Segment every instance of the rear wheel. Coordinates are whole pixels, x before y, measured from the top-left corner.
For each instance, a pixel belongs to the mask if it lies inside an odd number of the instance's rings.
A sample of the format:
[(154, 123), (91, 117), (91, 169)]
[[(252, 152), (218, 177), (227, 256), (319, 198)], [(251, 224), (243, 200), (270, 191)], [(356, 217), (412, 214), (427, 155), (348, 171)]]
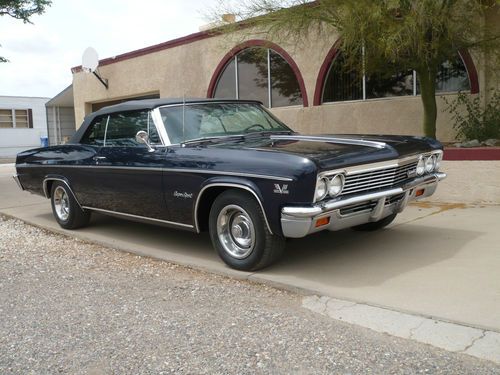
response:
[(278, 259), (283, 253), (285, 242), (283, 237), (271, 234), (266, 224), (263, 212), (256, 200), (250, 194), (237, 190), (228, 190), (217, 197), (210, 210), (209, 223), (209, 230), (212, 242), (214, 247), (224, 262), (233, 268), (248, 271), (253, 271), (267, 267)]
[(397, 215), (397, 213), (394, 213), (378, 221), (364, 224), (353, 227), (352, 228), (353, 230), (360, 231), (373, 231), (381, 229), (393, 222)]
[(58, 181), (54, 181), (51, 191), (51, 204), (54, 217), (60, 226), (65, 229), (76, 229), (84, 226), (88, 224), (90, 217), (90, 212), (81, 209), (69, 188), (63, 183)]

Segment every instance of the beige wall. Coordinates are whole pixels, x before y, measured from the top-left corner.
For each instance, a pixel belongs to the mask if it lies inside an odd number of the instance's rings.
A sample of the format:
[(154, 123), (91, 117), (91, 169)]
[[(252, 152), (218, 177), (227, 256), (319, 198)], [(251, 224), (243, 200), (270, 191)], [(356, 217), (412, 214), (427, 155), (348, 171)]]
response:
[[(235, 38), (218, 36), (100, 67), (100, 74), (109, 80), (108, 91), (93, 75), (82, 72), (74, 73), (73, 80), (76, 124), (80, 125), (84, 116), (90, 113), (90, 103), (143, 95), (159, 91), (161, 97), (205, 97), (212, 76), (217, 66), (227, 52), (244, 39), (252, 39), (251, 35), (240, 35)], [(422, 112), (420, 97), (406, 97), (324, 104), (320, 106), (312, 106), (318, 73), (327, 53), (338, 37), (332, 34), (327, 37), (315, 38), (309, 42), (303, 42), (297, 47), (281, 43), (277, 43), (288, 52), (297, 64), (303, 77), (309, 102), (309, 107), (290, 107), (273, 109), (277, 116), (296, 130), (305, 133), (342, 133), (403, 134), (422, 135)], [(440, 110), (438, 114), (437, 135), (440, 140), (448, 142), (454, 140), (454, 133), (448, 114)], [(484, 83), (484, 74), (480, 73), (480, 90)], [(438, 99), (439, 109), (445, 108), (442, 99)], [(446, 95), (451, 99), (455, 95)]]
[[(278, 108), (273, 110), (279, 118), (296, 130), (303, 133), (319, 134), (324, 133), (355, 133), (422, 135), (422, 113), (420, 97), (407, 97), (376, 99), (372, 100), (330, 103), (308, 108), (296, 107)], [(450, 115), (442, 110), (447, 106), (440, 96), (438, 101), (439, 115), (438, 113), (437, 138), (444, 141), (454, 141), (454, 132), (450, 122)], [(449, 100), (453, 99), (456, 95), (450, 94), (445, 96)]]

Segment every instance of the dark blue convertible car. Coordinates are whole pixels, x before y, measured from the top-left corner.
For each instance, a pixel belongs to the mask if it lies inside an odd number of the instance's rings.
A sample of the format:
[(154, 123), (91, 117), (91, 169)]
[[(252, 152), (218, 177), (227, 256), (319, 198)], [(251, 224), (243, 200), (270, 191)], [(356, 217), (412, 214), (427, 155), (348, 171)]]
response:
[(189, 100), (159, 99), (128, 102), (104, 108), (88, 116), (69, 144), (25, 151), (17, 156), (15, 178), (21, 189), (50, 198), (55, 218), (62, 228), (74, 229), (87, 225), (92, 211), (198, 232), (208, 230), (215, 248), (223, 260), (232, 267), (243, 270), (256, 270), (268, 266), (283, 253), (286, 238), (299, 238), (315, 232), (348, 228), (359, 230), (375, 230), (390, 224), (409, 201), (430, 196), (445, 175), (438, 171), (443, 152), (441, 144), (433, 139), (409, 136), (379, 136), (345, 135), (304, 136), (294, 132), (255, 101), (194, 99)]

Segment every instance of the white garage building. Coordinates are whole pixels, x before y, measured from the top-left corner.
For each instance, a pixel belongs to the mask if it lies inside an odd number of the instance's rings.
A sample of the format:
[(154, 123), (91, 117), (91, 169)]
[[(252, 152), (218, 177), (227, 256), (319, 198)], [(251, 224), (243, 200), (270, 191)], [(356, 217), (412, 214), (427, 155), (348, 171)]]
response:
[(41, 137), (47, 137), (47, 120), (45, 103), (51, 98), (37, 97), (0, 96), (0, 158), (9, 158), (14, 157), (17, 153), (27, 149), (38, 147), (41, 145)]

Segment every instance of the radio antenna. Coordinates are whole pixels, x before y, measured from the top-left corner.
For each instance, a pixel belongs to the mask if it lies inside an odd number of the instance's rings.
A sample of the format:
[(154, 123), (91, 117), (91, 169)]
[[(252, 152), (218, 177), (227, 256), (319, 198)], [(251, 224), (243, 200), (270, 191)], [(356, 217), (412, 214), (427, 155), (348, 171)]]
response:
[(183, 142), (185, 142), (186, 141), (185, 136), (185, 93), (183, 93), (183, 98), (182, 115), (182, 126)]

